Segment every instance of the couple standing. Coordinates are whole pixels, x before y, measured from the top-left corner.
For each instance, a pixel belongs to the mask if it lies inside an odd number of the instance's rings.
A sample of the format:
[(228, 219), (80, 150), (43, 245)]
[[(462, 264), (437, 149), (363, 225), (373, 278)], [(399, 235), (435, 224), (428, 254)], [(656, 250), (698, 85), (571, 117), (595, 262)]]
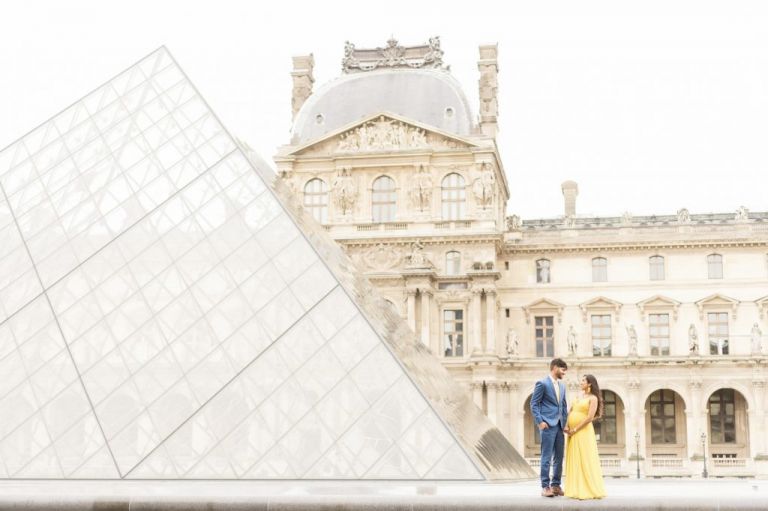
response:
[[(568, 407), (565, 386), (562, 380), (567, 370), (567, 363), (561, 359), (557, 358), (550, 362), (550, 375), (536, 383), (531, 400), (531, 410), (541, 437), (541, 495), (547, 497), (564, 496), (580, 499), (590, 499), (601, 498), (606, 495), (604, 487), (595, 434), (592, 422), (602, 417), (603, 409), (602, 397), (595, 377), (591, 375), (583, 376), (579, 385), (583, 394)], [(561, 484), (563, 455), (566, 434), (568, 438), (565, 456), (567, 482), (564, 493)], [(552, 469), (552, 476), (550, 479), (550, 465)]]

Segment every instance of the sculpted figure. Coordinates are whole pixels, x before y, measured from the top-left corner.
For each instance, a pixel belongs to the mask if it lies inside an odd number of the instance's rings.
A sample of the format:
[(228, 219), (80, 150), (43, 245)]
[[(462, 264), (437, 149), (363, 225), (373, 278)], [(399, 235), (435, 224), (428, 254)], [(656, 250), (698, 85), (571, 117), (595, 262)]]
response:
[(762, 332), (757, 323), (754, 323), (751, 332), (751, 354), (762, 354)]
[(696, 328), (694, 324), (690, 324), (688, 332), (689, 346), (689, 353), (694, 354), (698, 352), (698, 339), (697, 332)]
[(577, 343), (577, 335), (573, 326), (571, 325), (569, 328), (567, 335), (567, 343), (570, 356), (571, 355), (576, 355), (578, 346)]

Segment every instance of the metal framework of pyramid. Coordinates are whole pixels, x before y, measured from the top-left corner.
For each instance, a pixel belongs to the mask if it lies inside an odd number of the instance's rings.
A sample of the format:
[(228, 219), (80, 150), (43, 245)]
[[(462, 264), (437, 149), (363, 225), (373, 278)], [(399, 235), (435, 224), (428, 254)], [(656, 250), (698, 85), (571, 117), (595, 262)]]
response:
[(165, 48), (161, 48), (0, 152), (0, 478), (122, 479), (508, 479), (533, 477), (529, 467), (465, 394), (340, 250), (302, 210), (265, 165), (227, 133)]

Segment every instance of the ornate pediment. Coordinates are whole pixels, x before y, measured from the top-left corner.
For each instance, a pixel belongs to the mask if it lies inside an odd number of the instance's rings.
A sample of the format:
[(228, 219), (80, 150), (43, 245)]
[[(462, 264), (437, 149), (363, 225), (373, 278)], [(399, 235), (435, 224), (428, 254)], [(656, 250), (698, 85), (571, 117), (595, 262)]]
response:
[(430, 149), (435, 150), (465, 149), (476, 145), (468, 141), (422, 124), (406, 120), (395, 115), (380, 113), (330, 134), (319, 140), (311, 142), (292, 151), (291, 155), (312, 156), (320, 156), (327, 155), (407, 151)]
[(700, 319), (703, 319), (706, 311), (723, 310), (730, 310), (733, 318), (736, 319), (737, 308), (740, 302), (737, 300), (721, 294), (714, 294), (695, 302), (699, 312)]
[(582, 312), (582, 318), (584, 322), (586, 322), (590, 313), (614, 313), (617, 321), (622, 307), (620, 302), (601, 296), (580, 304), (579, 307)]
[(547, 313), (555, 314), (559, 324), (562, 320), (562, 312), (565, 306), (558, 302), (544, 298), (542, 298), (531, 303), (523, 307), (524, 313), (525, 313), (526, 323), (530, 323), (530, 316)]
[(680, 304), (681, 303), (673, 299), (660, 295), (656, 295), (647, 299), (637, 303), (639, 309), (642, 317), (644, 320), (647, 313), (662, 312), (662, 313), (671, 311), (672, 313), (673, 320), (676, 320)]

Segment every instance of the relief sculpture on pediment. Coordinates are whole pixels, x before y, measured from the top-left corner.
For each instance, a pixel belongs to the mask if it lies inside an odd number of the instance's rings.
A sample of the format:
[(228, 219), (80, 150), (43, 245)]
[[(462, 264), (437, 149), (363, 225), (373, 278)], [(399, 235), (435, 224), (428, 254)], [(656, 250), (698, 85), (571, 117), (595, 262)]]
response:
[(337, 151), (364, 151), (374, 149), (402, 149), (426, 147), (428, 144), (425, 130), (414, 126), (410, 126), (405, 123), (382, 116), (375, 120), (367, 122), (360, 126), (341, 134), (337, 146)]

